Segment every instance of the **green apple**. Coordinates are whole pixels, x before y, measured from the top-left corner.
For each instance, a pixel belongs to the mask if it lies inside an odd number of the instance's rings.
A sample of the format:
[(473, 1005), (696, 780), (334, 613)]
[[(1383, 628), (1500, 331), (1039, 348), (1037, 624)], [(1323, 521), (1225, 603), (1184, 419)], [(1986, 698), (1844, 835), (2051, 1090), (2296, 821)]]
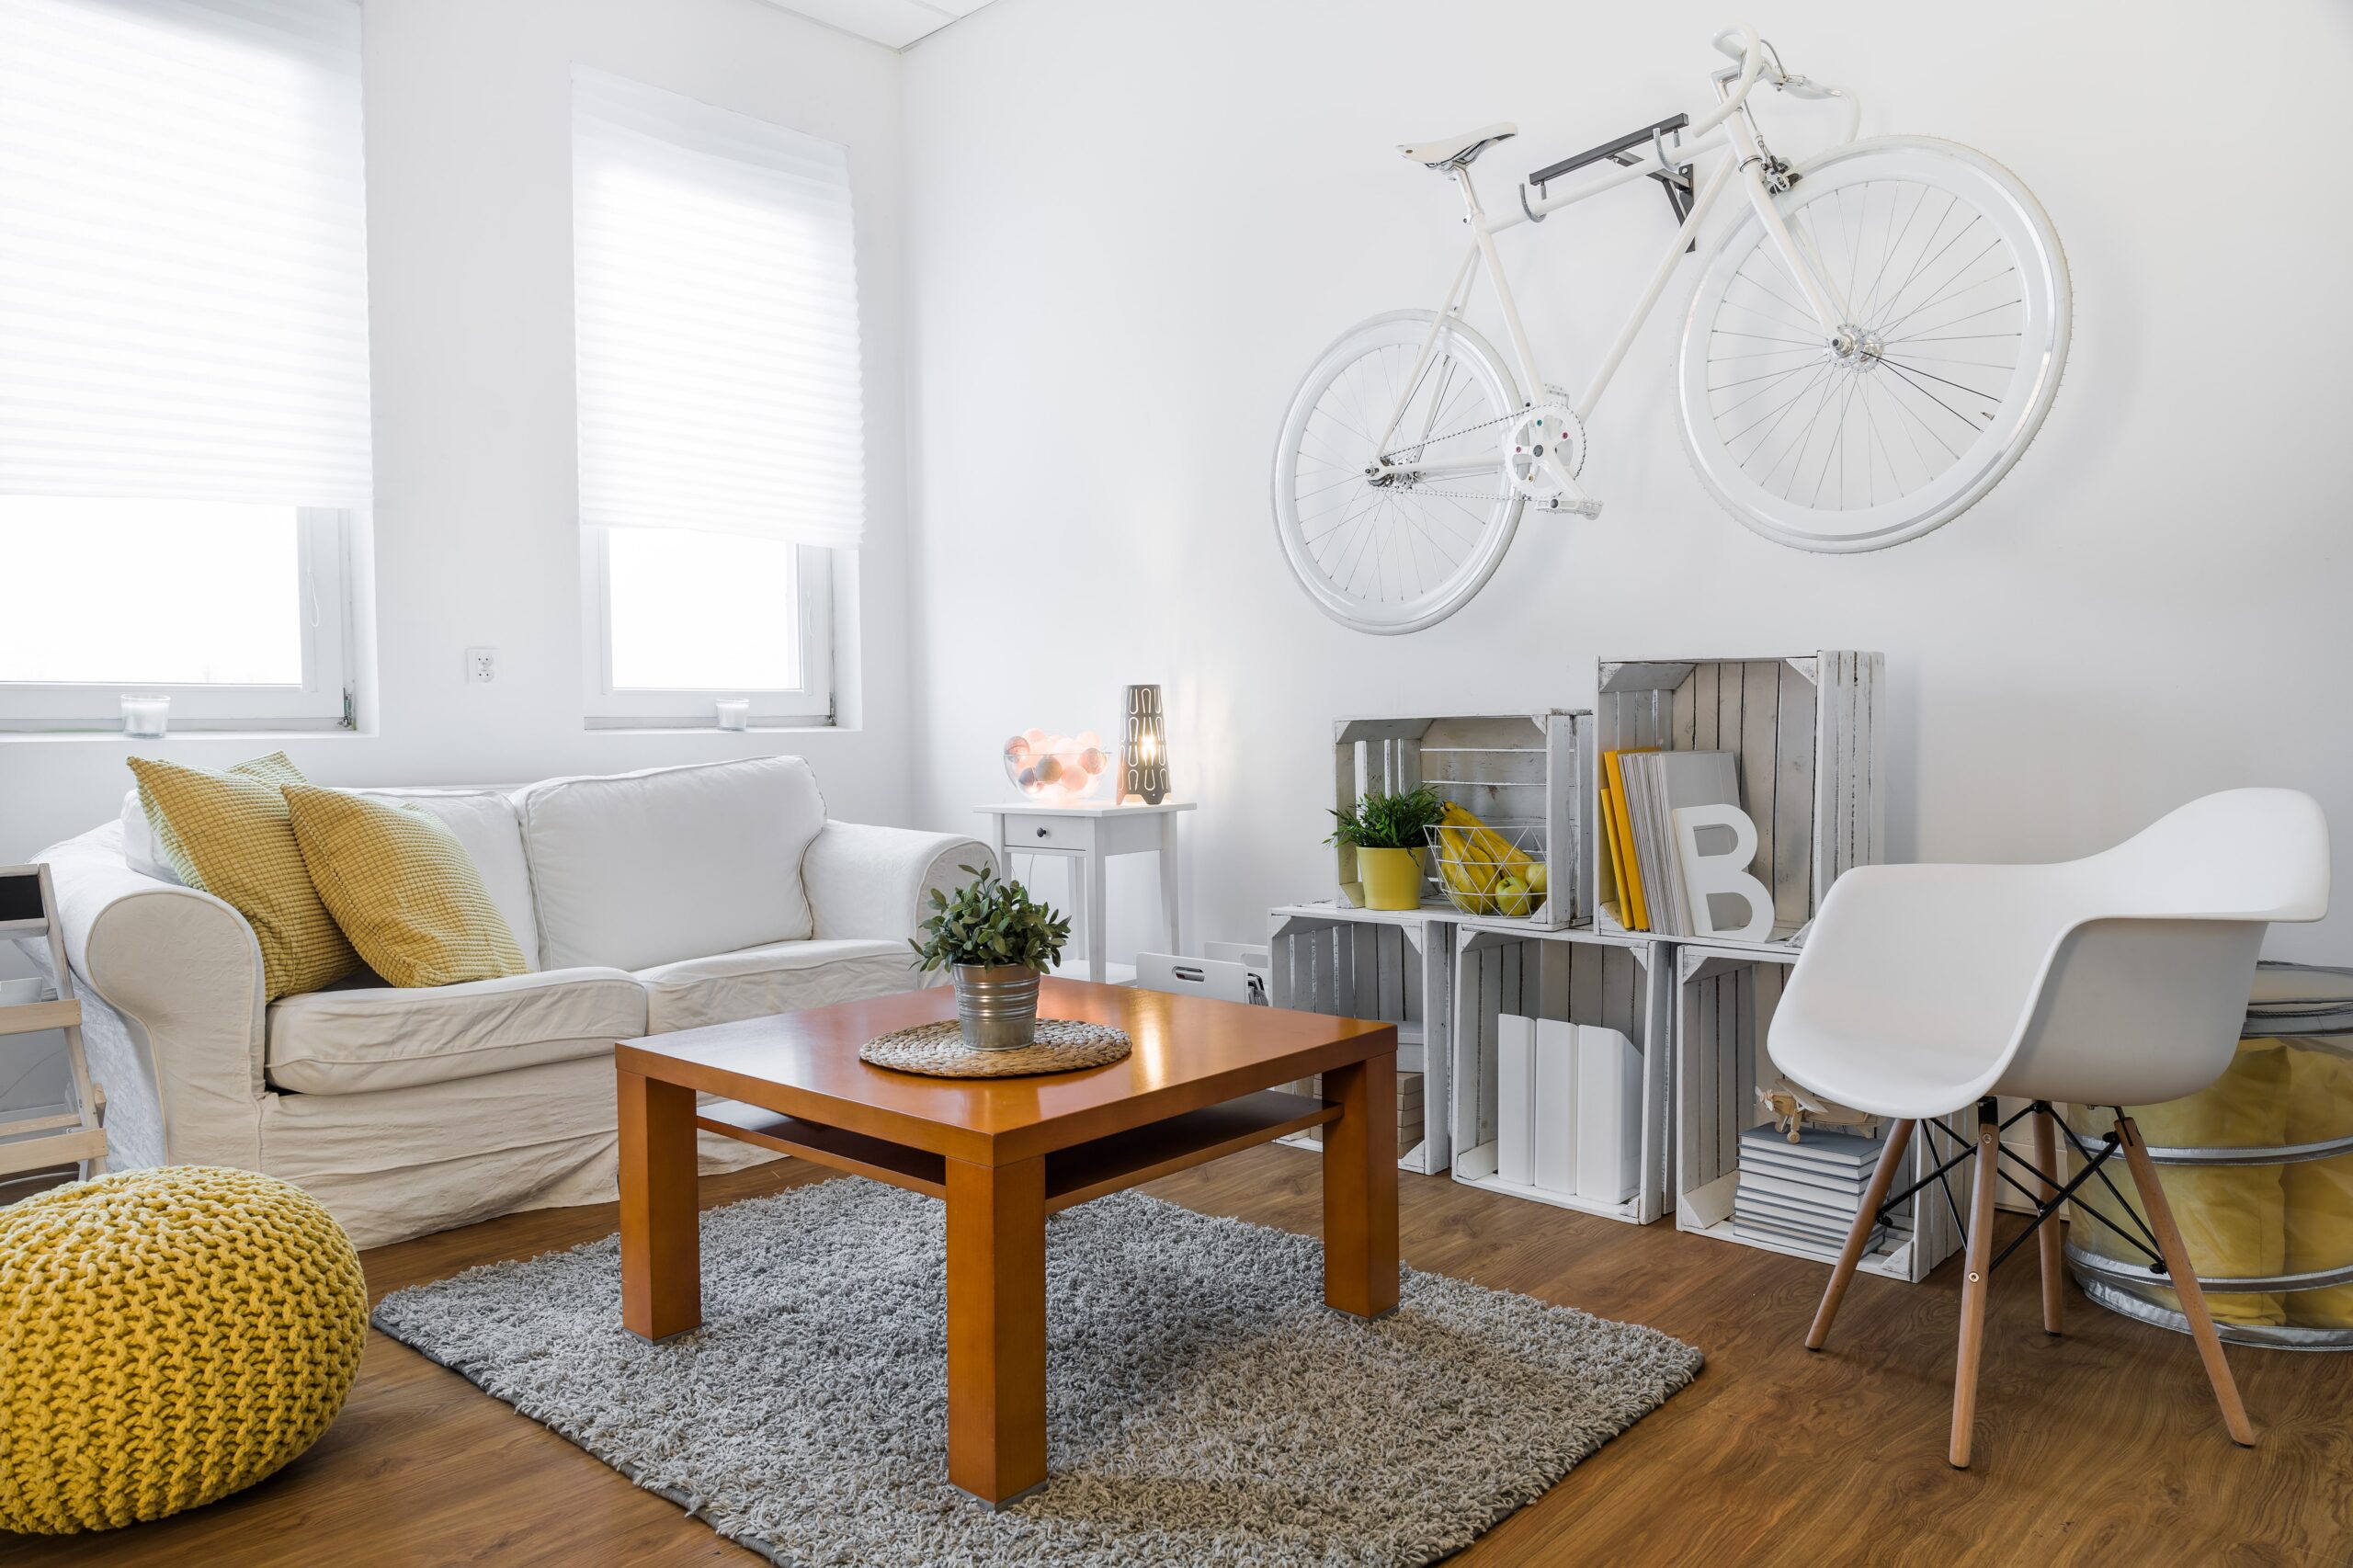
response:
[(1507, 917), (1524, 917), (1531, 912), (1530, 886), (1518, 876), (1507, 874), (1497, 882), (1495, 892), (1495, 901), (1499, 914)]

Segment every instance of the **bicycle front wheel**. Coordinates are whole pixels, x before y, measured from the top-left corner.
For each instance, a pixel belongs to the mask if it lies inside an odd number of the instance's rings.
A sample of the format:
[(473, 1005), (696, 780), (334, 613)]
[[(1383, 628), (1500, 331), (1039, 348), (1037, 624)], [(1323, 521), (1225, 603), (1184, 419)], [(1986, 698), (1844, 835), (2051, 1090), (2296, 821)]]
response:
[[(1310, 597), (1334, 619), (1376, 635), (1405, 633), (1435, 624), (1468, 601), (1492, 576), (1516, 529), (1523, 501), (1509, 483), (1504, 454), (1505, 427), (1521, 408), (1511, 377), (1492, 347), (1455, 317), (1437, 321), (1438, 340), (1418, 378), (1413, 371), (1436, 319), (1428, 311), (1401, 311), (1372, 318), (1340, 337), (1312, 368), (1291, 402), (1279, 441), (1273, 474), (1273, 511), (1285, 556)], [(1379, 444), (1393, 413), (1403, 408), (1386, 447)]]
[(1795, 170), (1792, 188), (1774, 199), (1813, 269), (1848, 310), (1839, 335), (1826, 335), (1753, 210), (1727, 234), (1703, 268), (1680, 348), (1678, 385), (1687, 445), (1701, 479), (1722, 505), (1755, 530), (1789, 546), (1829, 553), (1885, 548), (1927, 534), (1976, 503), (2011, 469), (2040, 426), (2061, 379), (2070, 334), (2071, 291), (2060, 239), (2029, 191), (2000, 165), (1967, 148), (1929, 138), (1887, 137), (1850, 143)]

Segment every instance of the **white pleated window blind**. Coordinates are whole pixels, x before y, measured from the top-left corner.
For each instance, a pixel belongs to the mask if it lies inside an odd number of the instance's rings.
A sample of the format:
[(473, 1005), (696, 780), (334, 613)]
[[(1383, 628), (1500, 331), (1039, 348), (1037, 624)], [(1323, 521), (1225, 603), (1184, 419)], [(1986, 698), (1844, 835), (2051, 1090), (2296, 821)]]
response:
[(0, 0), (0, 495), (140, 498), (347, 508), (367, 505), (370, 485), (359, 13), (358, 0)]
[(864, 506), (860, 359), (851, 199), (846, 149), (832, 142), (599, 73), (574, 73), (574, 210), (580, 511), (585, 527), (681, 528), (755, 536), (821, 548), (855, 548), (861, 540)]

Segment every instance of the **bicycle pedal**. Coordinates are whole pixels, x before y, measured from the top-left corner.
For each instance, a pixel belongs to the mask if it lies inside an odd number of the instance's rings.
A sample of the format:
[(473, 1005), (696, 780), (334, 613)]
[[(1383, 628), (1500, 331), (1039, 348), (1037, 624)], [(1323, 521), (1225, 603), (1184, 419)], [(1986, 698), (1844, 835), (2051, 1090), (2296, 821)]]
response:
[(1571, 506), (1568, 509), (1588, 519), (1597, 518), (1602, 514), (1603, 504), (1599, 499), (1587, 498)]

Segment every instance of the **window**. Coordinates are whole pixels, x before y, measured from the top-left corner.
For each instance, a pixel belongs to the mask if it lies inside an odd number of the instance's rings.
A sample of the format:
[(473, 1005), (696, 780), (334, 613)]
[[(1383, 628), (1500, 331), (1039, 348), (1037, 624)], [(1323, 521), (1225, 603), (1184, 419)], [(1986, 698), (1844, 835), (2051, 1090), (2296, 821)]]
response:
[(835, 143), (601, 74), (577, 71), (574, 84), (574, 274), (585, 676), (591, 723), (710, 723), (717, 698), (748, 697), (756, 722), (823, 722), (832, 713), (832, 552), (858, 548), (863, 530), (863, 435), (854, 243), (847, 152)]
[(0, 725), (14, 728), (114, 727), (124, 690), (172, 694), (174, 724), (323, 726), (347, 721), (349, 520), (368, 504), (370, 484), (358, 5), (351, 0), (9, 0), (0, 12), (0, 554), (12, 583), (10, 614), (0, 621)]

